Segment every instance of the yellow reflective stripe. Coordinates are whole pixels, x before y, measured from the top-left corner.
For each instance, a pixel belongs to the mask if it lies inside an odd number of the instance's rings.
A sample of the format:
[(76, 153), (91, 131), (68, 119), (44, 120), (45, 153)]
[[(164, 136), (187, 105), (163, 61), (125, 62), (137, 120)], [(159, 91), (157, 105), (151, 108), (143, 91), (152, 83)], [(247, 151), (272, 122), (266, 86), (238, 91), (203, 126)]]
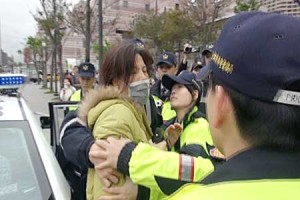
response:
[(190, 182), (193, 182), (194, 178), (194, 157), (182, 154), (180, 154), (180, 158), (179, 175), (179, 180)]

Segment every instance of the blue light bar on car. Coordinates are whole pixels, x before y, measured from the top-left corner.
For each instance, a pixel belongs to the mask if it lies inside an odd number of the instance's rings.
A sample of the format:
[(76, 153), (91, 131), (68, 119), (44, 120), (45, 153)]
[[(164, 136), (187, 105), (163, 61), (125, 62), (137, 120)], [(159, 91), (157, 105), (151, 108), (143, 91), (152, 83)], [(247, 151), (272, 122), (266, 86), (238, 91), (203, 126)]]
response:
[(26, 76), (22, 74), (0, 74), (0, 89), (17, 88), (18, 88), (25, 84), (26, 82)]

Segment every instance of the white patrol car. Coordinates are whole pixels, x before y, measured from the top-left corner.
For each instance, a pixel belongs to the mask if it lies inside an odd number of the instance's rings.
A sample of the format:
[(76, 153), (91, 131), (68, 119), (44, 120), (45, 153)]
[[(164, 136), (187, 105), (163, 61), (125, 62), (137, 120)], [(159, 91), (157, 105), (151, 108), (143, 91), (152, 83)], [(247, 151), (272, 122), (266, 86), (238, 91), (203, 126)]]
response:
[(0, 77), (0, 161), (0, 200), (19, 200), (23, 199), (38, 200), (67, 200), (71, 199), (71, 194), (69, 186), (48, 143), (45, 138), (38, 122), (24, 100), (20, 95), (11, 95), (16, 92), (16, 89), (25, 83), (26, 77), (20, 74), (18, 75), (1, 74)]

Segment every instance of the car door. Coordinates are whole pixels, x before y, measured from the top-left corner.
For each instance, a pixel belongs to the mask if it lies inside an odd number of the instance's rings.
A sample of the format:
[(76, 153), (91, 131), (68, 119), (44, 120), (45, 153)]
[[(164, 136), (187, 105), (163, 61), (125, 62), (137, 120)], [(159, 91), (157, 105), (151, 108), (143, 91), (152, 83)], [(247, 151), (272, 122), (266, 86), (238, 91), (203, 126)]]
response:
[(48, 103), (49, 111), (49, 116), (46, 117), (44, 116), (40, 118), (42, 128), (50, 128), (50, 144), (54, 152), (55, 153), (60, 144), (60, 131), (61, 125), (66, 115), (69, 111), (70, 106), (71, 107), (78, 107), (79, 103), (80, 102), (73, 102), (70, 101), (66, 102), (50, 102)]

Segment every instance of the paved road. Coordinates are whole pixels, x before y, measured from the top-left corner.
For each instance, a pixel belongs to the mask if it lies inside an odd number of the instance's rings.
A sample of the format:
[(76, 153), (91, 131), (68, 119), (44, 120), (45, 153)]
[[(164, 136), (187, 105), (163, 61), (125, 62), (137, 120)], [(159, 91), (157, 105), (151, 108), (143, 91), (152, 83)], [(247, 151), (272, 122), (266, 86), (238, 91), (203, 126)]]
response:
[[(40, 116), (49, 116), (48, 102), (59, 101), (59, 98), (54, 96), (53, 93), (48, 93), (50, 89), (42, 89), (42, 85), (38, 85), (37, 83), (28, 83), (30, 84), (26, 84), (22, 91), (22, 95), (35, 115), (39, 123), (39, 120)], [(50, 130), (48, 129), (43, 129), (43, 131), (48, 141), (50, 141)]]
[(58, 97), (56, 97), (52, 94), (54, 93), (48, 93), (49, 91), (49, 89), (42, 89), (42, 85), (39, 85), (35, 83), (30, 83), (25, 85), (25, 88), (23, 88), (22, 94), (25, 100), (26, 100), (28, 104), (31, 108), (34, 113), (38, 115), (40, 114), (49, 115), (48, 102), (57, 101), (59, 101)]

